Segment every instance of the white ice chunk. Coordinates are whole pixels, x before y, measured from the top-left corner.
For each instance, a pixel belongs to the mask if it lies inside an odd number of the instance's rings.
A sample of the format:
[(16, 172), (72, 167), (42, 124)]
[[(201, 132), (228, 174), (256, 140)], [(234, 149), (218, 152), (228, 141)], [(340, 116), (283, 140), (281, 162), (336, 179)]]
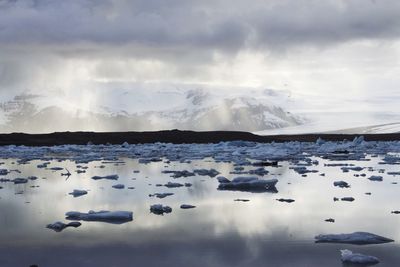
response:
[(379, 259), (378, 258), (373, 256), (365, 255), (358, 253), (353, 253), (352, 251), (345, 249), (346, 250), (341, 250), (341, 258), (342, 262), (346, 263), (361, 264), (366, 264), (370, 265), (371, 264), (375, 264), (379, 263)]
[(393, 240), (385, 237), (370, 233), (366, 232), (353, 232), (355, 233), (345, 234), (335, 234), (319, 235), (315, 237), (316, 241), (316, 243), (341, 243), (361, 245), (370, 244), (379, 244), (393, 242), (395, 241)]
[(84, 195), (88, 193), (86, 190), (82, 190), (74, 189), (73, 191), (68, 194), (75, 196), (73, 197), (78, 197)]
[(128, 211), (100, 211), (96, 212), (94, 211), (90, 211), (87, 213), (83, 213), (75, 211), (71, 211), (66, 213), (66, 219), (70, 220), (95, 221), (106, 222), (110, 223), (119, 224), (124, 223), (130, 221), (132, 221), (133, 217), (133, 213)]
[(275, 189), (275, 186), (278, 181), (279, 180), (275, 179), (263, 180), (256, 177), (237, 177), (233, 179), (231, 181), (224, 177), (219, 177), (217, 178), (219, 183), (218, 189), (223, 190), (234, 190), (253, 191), (257, 191), (261, 190), (265, 191), (277, 189)]

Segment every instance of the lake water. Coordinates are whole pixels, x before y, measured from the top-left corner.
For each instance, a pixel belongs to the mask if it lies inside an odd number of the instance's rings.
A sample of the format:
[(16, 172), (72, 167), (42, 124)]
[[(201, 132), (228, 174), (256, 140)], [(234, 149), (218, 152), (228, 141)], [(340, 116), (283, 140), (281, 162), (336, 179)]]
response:
[[(377, 266), (397, 266), (400, 262), (399, 246), (400, 234), (400, 215), (390, 213), (400, 208), (400, 191), (399, 176), (390, 175), (386, 172), (399, 171), (400, 167), (396, 164), (379, 164), (385, 155), (365, 155), (362, 160), (335, 161), (321, 158), (321, 154), (308, 156), (314, 163), (306, 168), (319, 171), (304, 177), (290, 168), (302, 162), (280, 160), (278, 167), (264, 167), (269, 173), (260, 179), (278, 178), (277, 192), (256, 193), (218, 190), (218, 180), (214, 177), (196, 175), (189, 177), (173, 178), (161, 171), (172, 170), (216, 169), (221, 175), (230, 179), (241, 175), (233, 174), (235, 162), (224, 162), (211, 157), (181, 161), (170, 161), (162, 155), (161, 161), (144, 164), (138, 162), (139, 158), (119, 156), (109, 160), (95, 160), (81, 164), (67, 154), (62, 157), (44, 158), (33, 157), (18, 163), (21, 158), (10, 158), (11, 152), (2, 161), (1, 169), (15, 170), (1, 177), (10, 179), (33, 176), (39, 177), (24, 184), (0, 183), (0, 222), (2, 226), (0, 233), (0, 266), (29, 266), (36, 263), (39, 267), (52, 266), (266, 266), (342, 266), (339, 249), (348, 249), (357, 252), (378, 257), (382, 262)], [(70, 227), (58, 232), (45, 228), (47, 224), (59, 221), (66, 222), (65, 213), (69, 211), (87, 212), (91, 210), (133, 211), (133, 220), (122, 224), (83, 221), (79, 228)], [(394, 239), (393, 243), (363, 246), (340, 244), (316, 244), (314, 237), (319, 234), (350, 233), (356, 231), (366, 231)], [(172, 213), (161, 215), (150, 213), (150, 207), (154, 204), (169, 205), (172, 209)], [(364, 167), (361, 171), (343, 172), (340, 166), (325, 166), (332, 163), (347, 164)], [(191, 183), (191, 187), (169, 188), (155, 185), (168, 182)], [(93, 180), (92, 176), (118, 174), (119, 180)], [(87, 189), (89, 194), (74, 198), (68, 193), (75, 189)], [(351, 184), (350, 188), (333, 187), (333, 181), (343, 180)], [(175, 193), (161, 199), (148, 196), (155, 193)], [(355, 198), (354, 202), (336, 201), (332, 199), (351, 196)], [(372, 175), (383, 176), (383, 181), (379, 182), (367, 180)], [(76, 174), (77, 165), (87, 168), (85, 173)], [(278, 198), (295, 199), (294, 203), (278, 202)], [(180, 209), (181, 204), (196, 205), (194, 209)], [(243, 165), (245, 171), (259, 168), (249, 165)], [(116, 184), (125, 184), (125, 189), (111, 188)], [(36, 167), (45, 162), (50, 162), (45, 169)], [(61, 175), (68, 169), (72, 175), (68, 177)], [(64, 170), (52, 171), (51, 167), (62, 167)], [(335, 218), (335, 223), (324, 222), (329, 218)], [(248, 198), (248, 202), (233, 201)], [(353, 176), (365, 173), (365, 177)]]

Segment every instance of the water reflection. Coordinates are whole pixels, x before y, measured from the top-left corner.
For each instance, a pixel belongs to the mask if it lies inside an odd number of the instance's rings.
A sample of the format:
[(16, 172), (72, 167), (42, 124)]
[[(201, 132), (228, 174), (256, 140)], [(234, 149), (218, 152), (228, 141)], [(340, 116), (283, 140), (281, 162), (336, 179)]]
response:
[[(315, 172), (303, 177), (291, 170), (289, 162), (280, 162), (280, 167), (266, 167), (271, 172), (261, 179), (278, 178), (276, 194), (233, 191), (218, 191), (218, 180), (205, 176), (197, 176), (175, 179), (161, 172), (165, 170), (185, 170), (192, 171), (197, 168), (216, 169), (229, 179), (236, 176), (229, 173), (235, 169), (231, 164), (206, 161), (194, 161), (190, 164), (156, 162), (141, 164), (132, 159), (119, 159), (126, 163), (111, 164), (99, 161), (88, 163), (86, 173), (76, 174), (76, 163), (69, 161), (51, 162), (48, 167), (65, 167), (73, 174), (67, 179), (61, 175), (64, 171), (56, 171), (36, 168), (43, 161), (34, 161), (24, 165), (11, 164), (17, 160), (6, 160), (2, 167), (12, 169), (18, 168), (22, 173), (11, 172), (6, 178), (26, 177), (34, 175), (39, 179), (23, 184), (2, 183), (0, 191), (0, 222), (2, 226), (0, 233), (0, 266), (28, 266), (35, 263), (41, 266), (182, 266), (341, 266), (339, 249), (347, 248), (353, 251), (376, 256), (382, 260), (381, 266), (395, 266), (400, 260), (397, 243), (363, 247), (350, 245), (314, 244), (314, 236), (318, 234), (360, 231), (368, 231), (398, 240), (400, 235), (397, 225), (400, 221), (400, 217), (389, 212), (400, 208), (396, 203), (399, 199), (398, 185), (391, 184), (399, 178), (383, 174), (384, 182), (372, 182), (365, 178), (355, 177), (353, 172), (343, 173), (340, 168), (323, 166), (324, 160), (320, 159), (319, 171), (325, 173), (324, 178)], [(80, 228), (68, 228), (58, 233), (45, 228), (47, 224), (65, 220), (65, 213), (69, 211), (87, 212), (91, 210), (124, 210), (133, 212), (133, 221), (119, 225), (83, 221)], [(151, 214), (149, 209), (152, 204), (169, 205), (173, 212), (162, 216)], [(101, 176), (119, 174), (118, 183), (124, 184), (126, 189), (118, 190), (111, 187), (116, 181), (90, 179), (96, 175)], [(376, 171), (365, 171), (368, 175), (376, 174), (382, 166), (377, 164), (379, 157), (367, 162), (352, 162), (358, 166), (371, 167)], [(193, 187), (169, 188), (155, 186), (169, 182), (193, 183)], [(88, 190), (88, 194), (77, 198), (67, 194), (75, 189)], [(333, 201), (333, 197), (353, 196), (356, 200), (351, 203)], [(332, 186), (335, 180), (344, 180), (350, 184), (351, 188), (339, 188)], [(175, 193), (170, 196), (160, 199), (148, 196), (155, 193)], [(293, 203), (282, 203), (275, 200), (282, 197), (296, 199)], [(182, 203), (196, 205), (195, 209), (184, 210), (179, 208)], [(396, 171), (395, 166), (385, 165), (386, 171)], [(335, 218), (335, 223), (325, 223), (326, 218)], [(238, 202), (234, 199), (249, 199), (249, 202)]]

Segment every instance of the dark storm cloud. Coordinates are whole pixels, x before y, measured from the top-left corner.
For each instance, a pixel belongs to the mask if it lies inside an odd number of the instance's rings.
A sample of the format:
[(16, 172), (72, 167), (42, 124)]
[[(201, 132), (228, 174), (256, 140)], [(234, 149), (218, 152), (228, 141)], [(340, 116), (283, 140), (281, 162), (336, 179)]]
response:
[(269, 51), (286, 49), (297, 45), (318, 47), (356, 40), (388, 40), (398, 38), (400, 33), (400, 2), (393, 0), (379, 1), (357, 0), (350, 1), (338, 0), (317, 1), (313, 0), (244, 1), (220, 0), (211, 1), (173, 0), (166, 1), (160, 0), (104, 0), (100, 1), (86, 0), (55, 1), (45, 0), (19, 0), (10, 1), (0, 0), (0, 44), (25, 47), (34, 46), (54, 50), (80, 51), (80, 49), (93, 49), (98, 45), (110, 51), (115, 47), (128, 46), (131, 53), (140, 55), (144, 51), (150, 52), (179, 54), (216, 51), (222, 53), (234, 53), (243, 49), (259, 49)]

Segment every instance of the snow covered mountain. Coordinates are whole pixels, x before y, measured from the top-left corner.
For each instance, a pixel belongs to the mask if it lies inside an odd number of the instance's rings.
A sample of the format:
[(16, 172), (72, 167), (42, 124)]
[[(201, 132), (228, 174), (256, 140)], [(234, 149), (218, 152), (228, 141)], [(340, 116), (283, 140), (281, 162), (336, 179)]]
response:
[(25, 93), (0, 103), (0, 132), (30, 132), (34, 133), (60, 131), (137, 131), (170, 129), (207, 130), (223, 130), (256, 131), (294, 126), (301, 124), (306, 120), (289, 112), (285, 107), (290, 106), (291, 99), (288, 93), (269, 89), (263, 90), (220, 88), (186, 86), (177, 88), (172, 85), (161, 88), (157, 85), (143, 85), (138, 89), (127, 89), (122, 86), (116, 89), (99, 88), (94, 95), (84, 90), (77, 94), (69, 95), (64, 92), (54, 92), (45, 96), (29, 93)]

